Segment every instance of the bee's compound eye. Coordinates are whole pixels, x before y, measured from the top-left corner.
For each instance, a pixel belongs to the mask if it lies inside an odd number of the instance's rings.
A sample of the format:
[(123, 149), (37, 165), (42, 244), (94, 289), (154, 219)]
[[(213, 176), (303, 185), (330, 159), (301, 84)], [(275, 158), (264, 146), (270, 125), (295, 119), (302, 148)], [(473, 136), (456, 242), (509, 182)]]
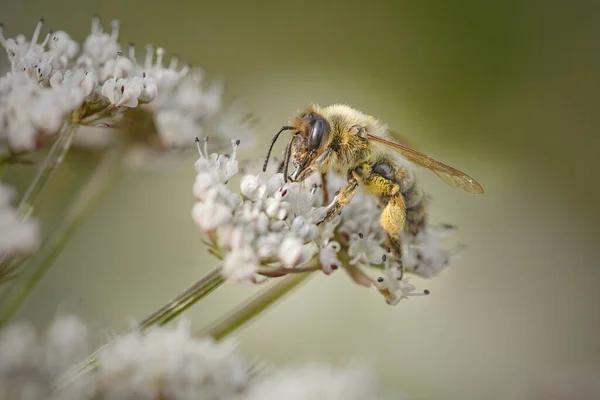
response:
[(386, 178), (392, 180), (394, 179), (395, 173), (394, 168), (390, 165), (386, 163), (379, 163), (375, 165), (374, 165), (372, 169), (372, 171), (376, 174)]
[(310, 134), (308, 146), (310, 150), (315, 150), (321, 143), (324, 131), (325, 125), (323, 120), (319, 118), (315, 122), (313, 126)]

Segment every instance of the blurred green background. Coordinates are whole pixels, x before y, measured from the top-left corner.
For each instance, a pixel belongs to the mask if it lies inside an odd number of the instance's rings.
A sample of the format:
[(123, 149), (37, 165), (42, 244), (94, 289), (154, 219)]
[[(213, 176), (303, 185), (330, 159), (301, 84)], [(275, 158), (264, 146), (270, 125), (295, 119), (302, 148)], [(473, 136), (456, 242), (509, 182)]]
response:
[[(345, 275), (318, 276), (237, 334), (243, 353), (276, 363), (316, 360), (339, 362), (356, 359), (369, 363), (388, 389), (419, 399), (500, 399), (552, 371), (563, 378), (575, 370), (600, 377), (600, 341), (599, 188), (595, 162), (599, 148), (600, 3), (552, 1), (363, 1), (359, 2), (279, 1), (106, 1), (90, 4), (71, 0), (2, 2), (0, 16), (8, 36), (32, 32), (38, 17), (45, 16), (47, 28), (62, 29), (81, 40), (89, 31), (91, 14), (98, 12), (107, 26), (111, 18), (121, 19), (121, 41), (160, 46), (205, 69), (209, 76), (226, 78), (229, 97), (238, 97), (259, 119), (257, 145), (244, 151), (244, 156), (261, 156), (269, 137), (299, 109), (310, 103), (346, 102), (365, 111), (414, 139), (426, 152), (474, 175), (486, 188), (485, 196), (471, 196), (449, 188), (429, 173), (421, 173), (423, 185), (433, 196), (432, 219), (459, 225), (461, 240), (469, 246), (458, 262), (431, 281), (414, 280), (418, 286), (430, 288), (432, 295), (388, 307), (377, 293), (351, 284)], [(178, 163), (157, 173), (131, 170), (122, 175), (18, 315), (42, 326), (60, 310), (80, 313), (98, 333), (96, 340), (102, 342), (102, 332), (123, 330), (133, 318), (139, 320), (215, 265), (200, 243), (200, 235), (190, 217), (194, 156), (183, 156)], [(50, 231), (60, 215), (55, 211), (65, 204), (93, 167), (95, 158), (73, 154), (59, 172), (37, 211)], [(199, 328), (255, 291), (251, 286), (227, 285), (188, 313)], [(8, 178), (22, 187), (32, 172), (21, 169)]]

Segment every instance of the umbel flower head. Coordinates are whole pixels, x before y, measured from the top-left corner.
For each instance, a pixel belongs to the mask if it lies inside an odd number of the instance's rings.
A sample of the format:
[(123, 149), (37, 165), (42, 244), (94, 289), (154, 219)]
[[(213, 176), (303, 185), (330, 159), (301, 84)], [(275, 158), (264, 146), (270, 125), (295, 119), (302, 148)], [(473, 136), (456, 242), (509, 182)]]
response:
[(61, 316), (56, 318), (43, 337), (39, 338), (32, 326), (26, 323), (17, 323), (0, 330), (0, 400), (117, 400), (121, 399), (176, 400), (263, 400), (272, 399), (309, 400), (332, 399), (380, 399), (380, 389), (368, 371), (356, 366), (337, 368), (323, 364), (310, 364), (273, 369), (268, 367), (259, 374), (238, 352), (236, 344), (231, 341), (217, 342), (211, 338), (197, 338), (192, 336), (189, 322), (182, 321), (173, 327), (153, 327), (143, 332), (136, 330), (119, 337), (99, 351), (94, 370), (80, 371), (80, 363), (88, 353), (88, 327), (75, 316)]
[(42, 34), (44, 20), (39, 20), (30, 38), (20, 34), (13, 38), (6, 38), (0, 24), (0, 44), (5, 50), (12, 67), (0, 80), (0, 162), (20, 154), (33, 151), (43, 146), (44, 139), (57, 133), (66, 123), (99, 127), (115, 127), (127, 120), (127, 112), (137, 108), (149, 113), (161, 146), (168, 148), (185, 144), (208, 128), (216, 134), (227, 136), (227, 132), (247, 132), (247, 119), (222, 112), (222, 87), (220, 83), (205, 85), (202, 72), (187, 65), (180, 66), (178, 58), (173, 56), (166, 65), (165, 49), (147, 45), (143, 62), (138, 61), (134, 45), (130, 44), (125, 54), (119, 42), (119, 21), (112, 21), (110, 32), (105, 32), (98, 17), (93, 17), (91, 32), (81, 45), (64, 31), (52, 31)]
[[(385, 234), (378, 221), (381, 210), (371, 196), (360, 193), (331, 221), (318, 225), (327, 209), (323, 202), (323, 190), (333, 194), (344, 185), (344, 179), (334, 175), (329, 178), (327, 187), (323, 187), (317, 173), (302, 182), (285, 182), (282, 174), (271, 167), (265, 174), (247, 172), (240, 178), (238, 188), (228, 183), (240, 171), (236, 153), (240, 142), (232, 140), (232, 152), (228, 155), (207, 152), (207, 138), (202, 145), (197, 138), (199, 154), (195, 167), (197, 174), (193, 189), (196, 202), (192, 211), (193, 218), (204, 233), (209, 252), (222, 261), (222, 275), (230, 281), (260, 282), (262, 277), (272, 278), (292, 273), (303, 273), (319, 270), (326, 274), (343, 268), (355, 282), (368, 287), (375, 287), (385, 298), (388, 304), (396, 304), (407, 297), (430, 294), (428, 290), (417, 292), (407, 276), (412, 273), (428, 278), (434, 276), (447, 266), (458, 249), (448, 247), (444, 240), (452, 228), (447, 225), (434, 226), (426, 225), (416, 234), (402, 233), (403, 255), (401, 260), (397, 260), (386, 245)], [(365, 267), (379, 269), (380, 276), (374, 279), (364, 272)]]

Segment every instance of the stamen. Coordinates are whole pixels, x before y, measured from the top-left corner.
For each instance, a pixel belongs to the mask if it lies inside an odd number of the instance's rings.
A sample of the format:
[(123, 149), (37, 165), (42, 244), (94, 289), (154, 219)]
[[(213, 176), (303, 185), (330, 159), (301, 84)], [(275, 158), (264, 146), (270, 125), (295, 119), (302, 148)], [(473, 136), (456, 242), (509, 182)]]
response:
[(240, 143), (240, 141), (239, 139), (234, 141), (233, 139), (231, 140), (233, 149), (232, 153), (230, 157), (232, 159), (236, 157), (237, 149)]
[[(116, 82), (117, 79), (117, 74), (118, 62), (123, 53), (121, 52), (123, 51), (117, 51), (117, 54), (114, 66), (113, 77)], [(122, 91), (123, 93), (123, 88)]]
[(177, 67), (179, 60), (178, 56), (176, 55), (172, 55), (170, 61), (168, 69), (175, 70)]
[(191, 64), (186, 64), (181, 70), (179, 73), (179, 76), (182, 77), (186, 75), (187, 75), (191, 68)]
[(39, 37), (44, 20), (43, 18), (40, 18), (38, 21), (31, 40), (29, 46), (29, 48), (30, 50), (33, 45), (37, 44), (37, 41)]
[(111, 35), (111, 39), (115, 40), (118, 38), (119, 34), (119, 29), (120, 21), (115, 19), (111, 21), (112, 29)]
[(358, 233), (360, 239), (363, 239), (364, 237), (363, 233), (361, 232)]
[(196, 146), (199, 154), (201, 157), (202, 155), (202, 153), (200, 145), (200, 140), (197, 136), (195, 139)]
[(208, 142), (209, 138), (207, 135), (204, 139), (204, 150), (206, 159), (209, 159), (208, 146)]
[(382, 257), (382, 261), (385, 262), (386, 262), (387, 259), (386, 254), (383, 254)]
[[(49, 31), (44, 39), (40, 45), (40, 46), (45, 47), (48, 43), (53, 33), (53, 30), (49, 30)], [(53, 39), (55, 38), (54, 36)]]
[(158, 67), (163, 67), (162, 63), (163, 61), (163, 57), (165, 53), (165, 52), (164, 48), (160, 48), (159, 46), (156, 51), (157, 58), (156, 59), (156, 64), (154, 64)]
[(0, 23), (0, 43), (6, 50), (6, 40), (3, 33), (4, 28), (4, 24), (2, 23)]
[(150, 70), (152, 66), (153, 55), (154, 49), (153, 51), (153, 46), (152, 44), (148, 44), (147, 46), (146, 44), (146, 51), (145, 64), (144, 62), (145, 69)]
[(135, 63), (136, 62), (135, 53), (135, 45), (132, 41), (130, 44), (129, 42), (128, 52), (128, 56), (131, 61)]
[(94, 15), (92, 18), (91, 31), (92, 35), (100, 35), (102, 32), (102, 28), (100, 24), (100, 19), (98, 15)]
[(404, 295), (408, 297), (413, 297), (426, 296), (430, 294), (429, 290), (424, 290), (424, 292), (422, 293), (408, 293)]

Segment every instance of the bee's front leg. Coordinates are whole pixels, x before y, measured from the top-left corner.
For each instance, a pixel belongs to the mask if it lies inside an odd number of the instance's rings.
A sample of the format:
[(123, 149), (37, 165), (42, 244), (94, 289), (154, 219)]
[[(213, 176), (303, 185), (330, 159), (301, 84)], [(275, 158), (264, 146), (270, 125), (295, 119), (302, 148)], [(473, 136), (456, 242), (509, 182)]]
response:
[(358, 188), (358, 180), (352, 170), (348, 172), (347, 181), (347, 185), (340, 189), (335, 195), (331, 203), (327, 206), (327, 210), (325, 216), (316, 224), (318, 225), (329, 221), (339, 214), (344, 206), (348, 204), (352, 199), (355, 193)]

